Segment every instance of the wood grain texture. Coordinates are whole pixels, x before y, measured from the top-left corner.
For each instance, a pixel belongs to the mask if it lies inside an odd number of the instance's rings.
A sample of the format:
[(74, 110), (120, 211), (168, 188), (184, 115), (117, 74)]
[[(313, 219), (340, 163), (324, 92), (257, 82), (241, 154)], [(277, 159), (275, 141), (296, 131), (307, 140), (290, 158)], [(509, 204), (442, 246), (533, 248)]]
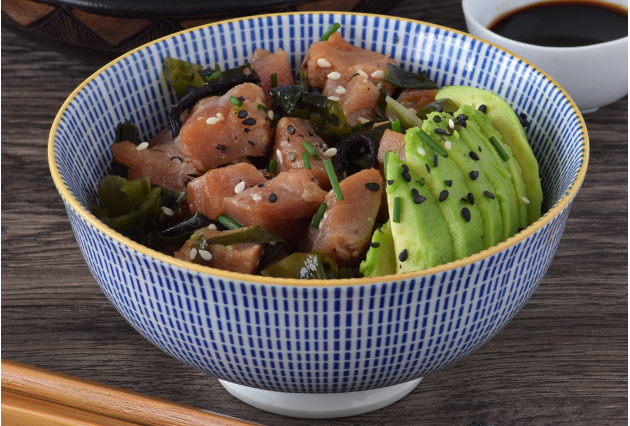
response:
[[(591, 158), (585, 182), (574, 203), (556, 257), (537, 291), (519, 314), (494, 339), (464, 359), (425, 378), (416, 390), (400, 401), (377, 412), (346, 419), (320, 421), (285, 418), (255, 409), (233, 398), (212, 378), (172, 359), (140, 336), (113, 308), (92, 277), (77, 247), (62, 203), (49, 175), (46, 156), (47, 135), (54, 117), (67, 95), (101, 65), (50, 50), (2, 29), (2, 271), (2, 357), (13, 360), (267, 425), (400, 425), (465, 426), (476, 420), (502, 425), (618, 425), (627, 423), (627, 319), (628, 115), (627, 98), (585, 116), (591, 143)], [(459, 0), (440, 1), (406, 0), (389, 13), (466, 30)]]

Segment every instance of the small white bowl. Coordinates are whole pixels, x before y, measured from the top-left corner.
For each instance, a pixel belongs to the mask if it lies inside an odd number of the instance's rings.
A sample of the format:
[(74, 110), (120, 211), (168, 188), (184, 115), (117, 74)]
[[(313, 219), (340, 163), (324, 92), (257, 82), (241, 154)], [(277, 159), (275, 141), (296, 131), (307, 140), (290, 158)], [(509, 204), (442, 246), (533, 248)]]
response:
[[(489, 30), (488, 26), (500, 16), (512, 10), (531, 4), (540, 2), (542, 0), (463, 0), (462, 5), (469, 33), (503, 47), (511, 51), (536, 65), (551, 76), (570, 94), (582, 113), (590, 112), (626, 96), (628, 92), (628, 37), (593, 45), (577, 47), (549, 47), (533, 45), (509, 39)], [(628, 7), (628, 0), (605, 0), (609, 3)]]

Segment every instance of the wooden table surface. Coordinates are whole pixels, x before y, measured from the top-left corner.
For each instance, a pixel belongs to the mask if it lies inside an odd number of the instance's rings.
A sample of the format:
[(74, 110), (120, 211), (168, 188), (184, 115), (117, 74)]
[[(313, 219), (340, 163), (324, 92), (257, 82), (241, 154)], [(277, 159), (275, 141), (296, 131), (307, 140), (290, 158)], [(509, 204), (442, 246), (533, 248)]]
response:
[[(355, 425), (366, 424), (467, 426), (474, 421), (486, 421), (497, 425), (627, 425), (627, 264), (627, 193), (628, 117), (627, 98), (585, 116), (591, 145), (591, 156), (587, 177), (575, 201), (555, 259), (537, 291), (519, 314), (490, 342), (466, 358), (425, 378), (411, 394), (387, 408), (357, 417), (323, 421), (291, 419), (260, 411), (231, 397), (215, 379), (174, 360), (144, 339), (120, 316), (101, 291), (82, 258), (60, 198), (51, 180), (47, 160), (47, 138), (52, 121), (63, 101), (77, 85), (100, 67), (99, 62), (60, 53), (2, 29), (2, 234), (2, 357), (12, 360), (268, 425)], [(427, 21), (465, 31), (465, 25), (459, 1), (404, 1), (389, 14)], [(607, 84), (594, 78), (584, 84)]]

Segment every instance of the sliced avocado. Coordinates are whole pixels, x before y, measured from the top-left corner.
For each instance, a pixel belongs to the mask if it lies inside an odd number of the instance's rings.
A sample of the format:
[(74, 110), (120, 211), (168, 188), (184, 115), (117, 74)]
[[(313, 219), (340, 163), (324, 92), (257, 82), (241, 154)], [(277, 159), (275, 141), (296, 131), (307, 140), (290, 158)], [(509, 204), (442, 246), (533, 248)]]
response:
[[(427, 268), (454, 260), (453, 243), (448, 226), (439, 206), (427, 186), (420, 185), (420, 177), (405, 165), (394, 152), (389, 152), (387, 157), (385, 174), (387, 183), (386, 190), (398, 272), (408, 272)], [(394, 222), (394, 207), (397, 196), (400, 200), (400, 222)]]
[(390, 220), (374, 232), (365, 260), (361, 262), (359, 270), (366, 277), (372, 277), (396, 274), (397, 270), (396, 256), (392, 234)]
[[(477, 110), (471, 106), (463, 105), (456, 111), (455, 116), (463, 114), (469, 118), (466, 122), (469, 130), (478, 134), (486, 143), (487, 149), (492, 153), (495, 160), (495, 165), (503, 171), (504, 176), (511, 178), (516, 195), (518, 206), (519, 222), (520, 228), (525, 228), (529, 225), (528, 218), (527, 188), (523, 178), (521, 169), (514, 157), (511, 148), (504, 143), (501, 135), (492, 125), (491, 119), (482, 112)], [(500, 147), (508, 157), (504, 160), (499, 151), (489, 140), (493, 136)]]
[(532, 223), (541, 217), (541, 208), (543, 196), (540, 181), (538, 164), (519, 119), (508, 103), (498, 96), (488, 91), (466, 86), (448, 86), (441, 89), (436, 95), (436, 99), (449, 98), (459, 105), (486, 105), (486, 114), (491, 118), (493, 126), (502, 136), (504, 142), (511, 148), (513, 155), (521, 169), (524, 180), (526, 184), (529, 203), (528, 208), (528, 222)]
[[(470, 149), (467, 143), (460, 140), (460, 133), (455, 131), (449, 136), (448, 120), (453, 117), (449, 114), (435, 112), (430, 114), (423, 124), (423, 130), (444, 149), (448, 152), (449, 156), (462, 172), (468, 189), (473, 195), (483, 219), (484, 233), (484, 247), (488, 248), (494, 246), (513, 234), (504, 237), (503, 217), (501, 204), (496, 187), (490, 180), (486, 168), (492, 169), (489, 164), (477, 161), (470, 157)], [(448, 133), (438, 136), (434, 132), (438, 127)], [(437, 115), (439, 122), (434, 121)]]
[(455, 259), (460, 259), (478, 252), (484, 249), (484, 229), (482, 216), (475, 202), (475, 198), (468, 188), (463, 174), (453, 159), (448, 157), (444, 158), (420, 136), (418, 127), (407, 130), (405, 137), (405, 150), (406, 160), (408, 167), (425, 181), (434, 198), (438, 200), (438, 204), (445, 218), (453, 239)]

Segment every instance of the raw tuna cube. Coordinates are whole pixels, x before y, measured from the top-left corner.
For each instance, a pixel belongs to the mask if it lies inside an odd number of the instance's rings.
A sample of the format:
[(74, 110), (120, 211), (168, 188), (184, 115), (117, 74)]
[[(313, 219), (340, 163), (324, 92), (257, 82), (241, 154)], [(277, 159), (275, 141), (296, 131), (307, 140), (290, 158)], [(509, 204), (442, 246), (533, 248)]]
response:
[[(368, 121), (372, 119), (376, 116), (377, 105), (380, 92), (370, 80), (356, 74), (349, 82), (328, 79), (325, 87), (323, 93), (326, 96), (338, 98), (343, 110), (347, 121), (350, 126), (354, 126), (366, 120)], [(343, 87), (343, 89), (338, 88)]]
[[(404, 89), (397, 98), (397, 102), (406, 108), (411, 109), (416, 113), (425, 106), (430, 103), (435, 101), (435, 97), (439, 89), (421, 90)], [(394, 121), (396, 117), (389, 108), (386, 113), (387, 117)]]
[(268, 109), (271, 107), (271, 99), (269, 95), (269, 89), (271, 89), (271, 75), (276, 72), (277, 78), (277, 87), (294, 84), (294, 77), (284, 51), (279, 48), (274, 54), (264, 49), (256, 49), (250, 62), (252, 66), (260, 78), (262, 87), (268, 101), (266, 105)]

